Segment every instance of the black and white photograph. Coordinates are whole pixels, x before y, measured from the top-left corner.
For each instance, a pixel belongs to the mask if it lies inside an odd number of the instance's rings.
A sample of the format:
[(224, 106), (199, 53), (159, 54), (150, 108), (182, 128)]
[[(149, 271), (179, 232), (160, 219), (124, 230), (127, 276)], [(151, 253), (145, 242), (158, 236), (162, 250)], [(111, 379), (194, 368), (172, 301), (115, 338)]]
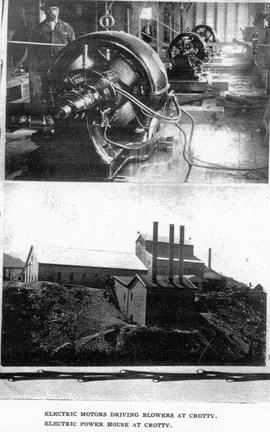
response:
[(140, 2), (132, 1), (65, 1), (11, 0), (8, 14), (5, 176), (8, 180), (151, 182), (160, 183), (268, 183), (269, 123), (269, 35), (270, 9), (267, 3)]
[(265, 190), (260, 197), (257, 189), (227, 189), (166, 187), (166, 193), (153, 185), (146, 190), (139, 186), (116, 185), (112, 196), (110, 185), (54, 185), (20, 184), (6, 185), (6, 221), (4, 227), (2, 350), (2, 366), (127, 366), (216, 365), (265, 366), (266, 348), (266, 297), (269, 283), (268, 266), (260, 257), (269, 255), (269, 236), (267, 232), (268, 212), (264, 210), (268, 200)]
[(268, 432), (270, 391), (269, 287), (270, 226), (269, 159), (270, 92), (270, 2), (243, 1), (45, 0), (3, 0), (0, 5), (0, 143), (0, 390), (1, 432), (22, 432), (107, 432), (118, 429), (133, 432), (166, 432)]

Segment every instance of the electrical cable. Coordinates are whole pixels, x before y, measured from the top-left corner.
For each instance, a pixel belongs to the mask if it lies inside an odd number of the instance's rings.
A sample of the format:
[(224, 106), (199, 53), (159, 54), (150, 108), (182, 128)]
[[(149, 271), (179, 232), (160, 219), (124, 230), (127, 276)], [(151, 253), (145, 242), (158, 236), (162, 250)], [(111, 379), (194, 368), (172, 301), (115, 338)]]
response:
[(168, 123), (175, 123), (179, 121), (181, 117), (181, 110), (179, 105), (177, 101), (176, 100), (175, 96), (172, 97), (172, 100), (176, 108), (177, 113), (176, 117), (172, 117), (166, 116), (156, 112), (132, 95), (124, 90), (113, 84), (115, 91), (124, 96), (135, 104), (139, 107), (140, 107), (143, 112), (156, 118), (162, 121), (164, 121)]
[(153, 138), (145, 142), (138, 144), (137, 146), (132, 143), (130, 145), (124, 144), (117, 142), (113, 141), (108, 137), (107, 132), (109, 126), (106, 126), (104, 130), (104, 137), (107, 142), (112, 145), (126, 150), (140, 150), (150, 144), (150, 142), (158, 139), (161, 135), (163, 131), (163, 129), (168, 125), (164, 124), (156, 134)]
[[(249, 172), (253, 172), (268, 169), (268, 166), (265, 166), (253, 168), (247, 167), (237, 168), (209, 162), (200, 159), (192, 154), (191, 146), (193, 138), (195, 126), (195, 121), (192, 115), (182, 108), (181, 109), (175, 95), (172, 98), (172, 102), (174, 103), (177, 113), (176, 117), (169, 117), (156, 112), (139, 100), (134, 96), (112, 83), (109, 84), (115, 89), (115, 91), (125, 97), (132, 102), (142, 110), (142, 112), (163, 122), (174, 124), (183, 134), (183, 130), (178, 123), (181, 118), (181, 113), (184, 113), (191, 121), (191, 129), (189, 139), (185, 141), (183, 156), (189, 167), (188, 177), (191, 170), (190, 166), (200, 168), (224, 171)], [(107, 136), (107, 127), (105, 130), (105, 138), (108, 142), (122, 148), (129, 149), (132, 147), (111, 141)], [(148, 142), (134, 148), (134, 150), (142, 148), (148, 144)], [(93, 71), (104, 78), (107, 78), (100, 73), (96, 71)], [(165, 124), (158, 133), (164, 128)]]
[[(264, 166), (255, 168), (245, 167), (239, 168), (222, 165), (209, 162), (201, 160), (201, 159), (193, 155), (191, 149), (191, 142), (193, 137), (195, 121), (191, 114), (190, 114), (182, 108), (181, 107), (182, 112), (187, 116), (189, 117), (193, 125), (190, 138), (188, 141), (186, 149), (187, 151), (186, 155), (188, 154), (189, 163), (195, 167), (215, 170), (232, 171), (238, 171), (242, 172), (251, 171), (258, 171), (266, 169), (268, 169), (268, 166)], [(193, 162), (196, 160), (198, 162)], [(192, 159), (194, 160), (190, 160), (190, 158)]]

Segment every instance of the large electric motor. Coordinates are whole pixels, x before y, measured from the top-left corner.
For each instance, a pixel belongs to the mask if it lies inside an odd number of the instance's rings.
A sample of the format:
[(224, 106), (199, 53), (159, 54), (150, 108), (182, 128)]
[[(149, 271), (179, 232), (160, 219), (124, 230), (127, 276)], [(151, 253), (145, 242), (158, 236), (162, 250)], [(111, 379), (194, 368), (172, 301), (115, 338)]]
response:
[(200, 70), (201, 64), (209, 60), (206, 44), (202, 38), (196, 33), (189, 32), (185, 32), (176, 36), (170, 43), (168, 51), (170, 60), (172, 67), (168, 72), (168, 78), (191, 79), (198, 79), (198, 73)]
[(197, 34), (203, 39), (206, 44), (209, 44), (218, 42), (218, 40), (216, 34), (216, 33), (213, 28), (205, 24), (199, 24), (192, 29), (192, 32)]
[(201, 24), (194, 27), (191, 32), (188, 30), (178, 35), (171, 41), (168, 51), (170, 60), (172, 67), (168, 72), (169, 78), (190, 79), (198, 79), (198, 74), (200, 71), (203, 64), (208, 62), (213, 57), (215, 53), (212, 45), (217, 42), (216, 34), (213, 29), (209, 26)]
[(147, 160), (156, 148), (156, 140), (160, 133), (160, 119), (167, 119), (163, 114), (169, 102), (167, 74), (161, 61), (153, 49), (140, 39), (125, 33), (113, 31), (105, 31), (82, 36), (61, 51), (48, 75), (48, 107), (54, 121), (53, 131), (47, 134), (37, 133), (33, 139), (40, 145), (32, 158), (31, 171), (35, 170), (39, 177), (41, 172), (49, 179), (83, 179), (113, 180), (126, 163)]

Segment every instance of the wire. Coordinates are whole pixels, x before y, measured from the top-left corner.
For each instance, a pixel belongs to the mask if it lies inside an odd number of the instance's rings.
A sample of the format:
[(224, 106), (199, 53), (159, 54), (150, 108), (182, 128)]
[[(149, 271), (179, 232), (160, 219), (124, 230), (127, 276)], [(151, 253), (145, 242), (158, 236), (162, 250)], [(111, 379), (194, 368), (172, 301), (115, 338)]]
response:
[[(268, 169), (268, 166), (257, 167), (255, 168), (245, 167), (239, 168), (217, 164), (202, 160), (193, 154), (191, 148), (195, 126), (195, 121), (192, 115), (182, 108), (180, 107), (175, 95), (171, 99), (175, 106), (177, 114), (175, 117), (169, 117), (156, 112), (132, 95), (123, 89), (110, 82), (110, 85), (114, 88), (116, 92), (124, 96), (141, 109), (144, 114), (151, 116), (163, 122), (173, 124), (185, 135), (185, 142), (183, 156), (189, 167), (188, 174), (185, 181), (187, 182), (192, 167), (202, 168), (216, 170), (225, 171), (248, 172), (253, 172)], [(191, 121), (191, 129), (188, 141), (186, 134), (179, 124), (178, 124), (181, 118), (181, 113), (184, 113)], [(105, 138), (108, 142), (122, 148), (129, 149), (132, 147), (111, 141), (107, 136), (107, 127), (105, 130)], [(137, 147), (133, 147), (134, 150), (143, 148), (145, 146), (150, 142), (144, 143)], [(93, 71), (104, 78), (106, 78), (100, 72)], [(163, 126), (159, 132), (165, 127)]]
[(140, 150), (145, 147), (149, 145), (152, 142), (157, 140), (161, 135), (163, 131), (163, 130), (166, 126), (166, 124), (164, 124), (156, 134), (154, 137), (147, 141), (136, 146), (134, 146), (134, 143), (131, 143), (131, 145), (124, 144), (117, 142), (113, 141), (108, 137), (107, 132), (109, 126), (105, 127), (104, 132), (104, 137), (107, 142), (112, 145), (126, 150)]
[[(217, 164), (205, 161), (193, 155), (191, 150), (191, 146), (194, 130), (194, 126), (195, 124), (194, 119), (191, 114), (190, 114), (182, 108), (181, 107), (182, 112), (191, 119), (192, 125), (192, 127), (191, 134), (186, 147), (185, 155), (187, 159), (189, 164), (195, 167), (215, 170), (232, 171), (238, 171), (242, 172), (251, 171), (257, 171), (261, 170), (268, 169), (268, 166), (257, 167), (255, 168), (245, 167), (239, 168)], [(180, 126), (180, 130), (182, 129)]]
[(179, 121), (181, 117), (181, 110), (175, 96), (172, 97), (172, 100), (176, 108), (177, 113), (176, 117), (171, 117), (160, 114), (144, 104), (144, 103), (140, 101), (135, 97), (126, 91), (113, 84), (115, 91), (124, 96), (135, 104), (139, 107), (140, 107), (143, 112), (156, 118), (162, 121), (164, 121), (168, 123), (175, 123)]

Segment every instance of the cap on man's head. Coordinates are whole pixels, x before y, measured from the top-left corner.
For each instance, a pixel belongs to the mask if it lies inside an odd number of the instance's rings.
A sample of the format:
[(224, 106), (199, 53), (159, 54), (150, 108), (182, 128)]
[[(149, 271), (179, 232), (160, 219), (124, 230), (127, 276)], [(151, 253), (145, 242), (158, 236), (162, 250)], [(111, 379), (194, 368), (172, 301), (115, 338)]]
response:
[(49, 9), (51, 7), (58, 7), (59, 9), (59, 2), (58, 4), (57, 0), (46, 0), (42, 6), (39, 8), (44, 11), (45, 11)]

